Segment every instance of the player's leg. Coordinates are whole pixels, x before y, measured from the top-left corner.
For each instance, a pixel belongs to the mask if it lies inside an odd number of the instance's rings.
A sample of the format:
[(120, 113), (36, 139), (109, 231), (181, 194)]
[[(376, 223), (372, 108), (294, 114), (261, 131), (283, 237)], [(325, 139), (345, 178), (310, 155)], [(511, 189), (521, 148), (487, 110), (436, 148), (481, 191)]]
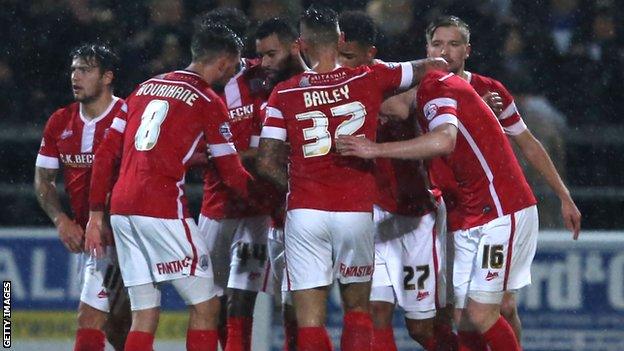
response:
[(290, 291), (292, 295), (297, 323), (297, 351), (327, 351), (332, 349), (331, 342), (325, 328), (326, 308), (329, 287), (333, 280), (332, 247), (328, 224), (331, 220), (329, 212), (304, 209), (295, 209), (287, 212), (285, 226), (285, 239), (286, 290)]
[[(392, 287), (373, 287), (371, 294), (370, 311), (373, 323), (373, 332), (372, 351), (396, 351), (397, 347), (394, 338), (392, 320), (395, 304), (385, 301), (380, 301), (379, 298), (383, 295), (390, 297), (394, 300), (394, 295)], [(385, 295), (381, 290), (386, 290)]]
[(268, 253), (272, 275), (270, 285), (274, 286), (276, 295), (281, 292), (281, 308), (284, 331), (284, 342), (283, 351), (296, 351), (297, 329), (297, 324), (295, 312), (293, 305), (291, 293), (287, 291), (285, 270), (284, 249), (284, 229), (273, 226), (269, 229), (267, 240)]
[(210, 257), (214, 273), (214, 284), (222, 290), (218, 292), (220, 301), (219, 325), (218, 329), (221, 348), (225, 350), (227, 343), (227, 305), (228, 298), (226, 294), (229, 275), (231, 257), (230, 256), (232, 240), (238, 223), (237, 219), (225, 219), (219, 220), (211, 219), (200, 214), (198, 221), (199, 234), (204, 237)]
[(365, 212), (332, 212), (330, 217), (332, 246), (334, 251), (334, 273), (338, 278), (344, 310), (343, 329), (341, 340), (341, 350), (370, 350), (372, 345), (373, 327), (370, 311), (370, 302), (371, 284), (374, 267), (374, 227), (371, 213)]
[(516, 299), (516, 295), (515, 291), (506, 291), (504, 295), (503, 300), (501, 307), (501, 314), (507, 321), (511, 326), (518, 341), (518, 343), (521, 343), (522, 331), (522, 327), (518, 312)]
[(108, 298), (110, 307), (108, 318), (104, 327), (105, 333), (108, 341), (115, 349), (119, 351), (123, 350), (127, 336), (131, 326), (132, 318), (129, 298), (125, 289), (116, 253), (113, 246), (110, 251), (111, 257), (111, 262), (108, 266), (104, 278), (104, 284), (109, 294)]
[(253, 320), (253, 312), (258, 291), (267, 291), (269, 267), (267, 248), (267, 235), (270, 223), (270, 216), (255, 216), (240, 219), (232, 239), (231, 250), (231, 259), (228, 283), (228, 316), (227, 320), (228, 332), (228, 339), (226, 351), (250, 351)]
[(91, 306), (84, 302), (80, 301), (78, 309), (78, 328), (76, 332), (76, 337), (74, 349), (76, 351), (104, 350), (105, 344), (105, 334), (103, 330), (106, 321), (107, 313), (99, 310)]

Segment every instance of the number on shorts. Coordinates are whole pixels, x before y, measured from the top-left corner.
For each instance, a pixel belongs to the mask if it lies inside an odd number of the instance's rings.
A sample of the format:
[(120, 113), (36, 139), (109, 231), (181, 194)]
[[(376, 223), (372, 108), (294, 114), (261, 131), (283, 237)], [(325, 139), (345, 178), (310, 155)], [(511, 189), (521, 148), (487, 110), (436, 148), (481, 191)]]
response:
[[(412, 266), (404, 266), (403, 270), (406, 274), (404, 278), (404, 290), (416, 290), (416, 285), (412, 284), (411, 281), (414, 278), (415, 272)], [(420, 266), (416, 266), (416, 271), (422, 272), (417, 281), (418, 290), (423, 290), (425, 287), (425, 282), (429, 276), (430, 272), (429, 265), (422, 265)]]
[[(321, 111), (311, 111), (295, 115), (295, 118), (299, 121), (311, 119), (313, 123), (312, 127), (302, 129), (305, 141), (311, 140), (315, 141), (303, 145), (303, 154), (305, 158), (323, 156), (330, 152), (332, 144), (332, 139), (328, 129), (329, 125), (329, 121), (326, 115)], [(360, 102), (356, 101), (341, 105), (331, 108), (332, 117), (349, 116), (349, 118), (341, 123), (337, 128), (335, 132), (335, 137), (342, 135), (352, 135), (360, 129), (364, 125), (366, 113), (365, 106)]]
[(504, 256), (503, 252), (504, 246), (502, 245), (484, 245), (484, 248), (482, 260), (482, 268), (485, 269), (489, 268), (498, 269), (502, 268), (504, 263)]
[(147, 151), (152, 149), (157, 143), (161, 126), (167, 116), (169, 104), (166, 100), (152, 100), (147, 105), (141, 117), (141, 123), (135, 135), (135, 148), (139, 151)]
[(238, 243), (236, 253), (237, 256), (241, 261), (244, 266), (249, 258), (252, 258), (262, 262), (267, 259), (267, 249), (266, 245), (259, 244), (255, 244), (245, 243)]

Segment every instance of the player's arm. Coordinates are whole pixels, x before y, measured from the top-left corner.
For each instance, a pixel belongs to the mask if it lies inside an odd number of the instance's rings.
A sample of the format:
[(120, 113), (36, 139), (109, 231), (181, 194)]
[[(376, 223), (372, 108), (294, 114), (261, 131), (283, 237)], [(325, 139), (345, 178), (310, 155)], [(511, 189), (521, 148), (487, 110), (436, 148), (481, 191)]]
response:
[(415, 102), (415, 96), (416, 92), (414, 88), (407, 91), (397, 95), (392, 96), (386, 99), (381, 105), (379, 114), (379, 118), (386, 118), (392, 120), (405, 120), (409, 118), (410, 114)]
[(410, 61), (411, 66), (412, 70), (412, 74), (411, 81), (409, 85), (409, 89), (415, 87), (423, 78), (427, 72), (434, 70), (439, 70), (448, 71), (448, 64), (446, 60), (442, 58), (438, 57), (439, 58), (427, 58), (418, 60)]
[(561, 201), (561, 211), (565, 226), (569, 230), (573, 233), (573, 237), (576, 241), (579, 235), (581, 222), (581, 214), (574, 202), (567, 187), (561, 178), (552, 161), (548, 154), (542, 145), (528, 129), (519, 134), (511, 136), (514, 141), (533, 168), (537, 170), (549, 186), (555, 193)]
[(286, 152), (286, 143), (282, 140), (265, 137), (261, 137), (259, 143), (257, 159), (257, 171), (259, 176), (266, 179), (276, 186), (277, 190), (283, 193), (287, 193), (288, 183), (288, 178), (287, 169), (284, 164), (283, 160), (283, 156)]
[(375, 143), (365, 138), (353, 136), (339, 136), (336, 143), (338, 152), (345, 156), (354, 156), (368, 159), (379, 158), (422, 159), (422, 160), (447, 155), (454, 151), (457, 133), (457, 127), (449, 122), (438, 126), (428, 133), (410, 140), (384, 143)]
[(90, 210), (89, 217), (85, 234), (85, 250), (96, 257), (102, 257), (104, 254), (104, 248), (109, 240), (103, 236), (109, 233), (107, 226), (105, 211), (108, 195), (112, 190), (114, 183), (116, 165), (121, 160), (123, 145), (123, 137), (126, 125), (125, 110), (122, 116), (115, 117), (110, 128), (107, 129), (106, 133), (95, 154), (92, 169), (92, 173), (90, 186), (89, 203)]
[(35, 167), (34, 187), (38, 203), (52, 221), (56, 227), (61, 241), (67, 249), (71, 252), (77, 253), (82, 251), (82, 243), (84, 234), (83, 229), (68, 216), (63, 210), (59, 198), (56, 186), (56, 180), (58, 169), (42, 168), (44, 167)]

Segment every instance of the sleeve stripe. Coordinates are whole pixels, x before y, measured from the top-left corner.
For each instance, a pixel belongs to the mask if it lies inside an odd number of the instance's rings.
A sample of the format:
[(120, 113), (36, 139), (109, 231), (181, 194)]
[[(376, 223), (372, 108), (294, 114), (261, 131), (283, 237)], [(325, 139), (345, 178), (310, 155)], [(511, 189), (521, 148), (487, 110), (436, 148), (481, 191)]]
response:
[(212, 157), (219, 157), (237, 153), (236, 149), (233, 143), (223, 143), (221, 144), (212, 144), (208, 145), (210, 152)]
[(443, 107), (452, 107), (456, 109), (457, 107), (457, 102), (455, 99), (443, 97), (444, 98), (439, 98), (433, 99), (428, 102), (424, 105), (423, 111), (425, 112), (425, 116), (428, 108), (432, 105), (436, 105), (438, 108)]
[(521, 118), (519, 121), (515, 123), (510, 126), (504, 127), (503, 128), (506, 134), (514, 136), (522, 133), (526, 130), (529, 129)]
[(446, 123), (451, 124), (457, 127), (458, 125), (458, 121), (456, 116), (452, 114), (443, 114), (436, 116), (429, 124), (429, 129), (430, 131), (441, 125)]
[(515, 104), (515, 101), (512, 101), (501, 113), (498, 118), (500, 120), (502, 120), (510, 117), (517, 113), (519, 113)]
[(406, 89), (410, 87), (412, 83), (413, 77), (413, 68), (411, 62), (403, 62), (400, 64), (401, 68), (401, 78), (400, 89)]
[(286, 140), (287, 134), (286, 129), (277, 127), (265, 126), (262, 130), (260, 138), (265, 138), (276, 139), (284, 141)]
[(126, 121), (120, 118), (116, 117), (115, 117), (112, 122), (110, 128), (111, 128), (119, 132), (120, 133), (124, 133), (124, 132), (126, 125)]
[(281, 111), (278, 109), (273, 107), (267, 106), (266, 109), (266, 116), (268, 117), (272, 117), (276, 118), (283, 119), (283, 115)]
[(258, 135), (252, 135), (250, 139), (250, 144), (248, 145), (252, 148), (257, 148), (259, 146), (259, 142), (260, 136)]
[(41, 154), (38, 154), (36, 160), (36, 167), (51, 169), (58, 169), (59, 167), (59, 159), (55, 157), (46, 156)]

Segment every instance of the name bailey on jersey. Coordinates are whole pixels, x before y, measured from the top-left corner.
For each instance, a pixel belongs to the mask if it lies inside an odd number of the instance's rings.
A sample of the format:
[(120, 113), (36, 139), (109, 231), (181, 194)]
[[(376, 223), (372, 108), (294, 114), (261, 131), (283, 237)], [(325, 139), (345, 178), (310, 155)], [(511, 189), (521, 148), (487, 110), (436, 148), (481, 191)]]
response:
[(337, 89), (334, 89), (330, 91), (321, 90), (319, 91), (315, 90), (308, 92), (303, 92), (304, 103), (306, 108), (315, 107), (321, 105), (329, 104), (349, 99), (349, 85), (345, 85)]

